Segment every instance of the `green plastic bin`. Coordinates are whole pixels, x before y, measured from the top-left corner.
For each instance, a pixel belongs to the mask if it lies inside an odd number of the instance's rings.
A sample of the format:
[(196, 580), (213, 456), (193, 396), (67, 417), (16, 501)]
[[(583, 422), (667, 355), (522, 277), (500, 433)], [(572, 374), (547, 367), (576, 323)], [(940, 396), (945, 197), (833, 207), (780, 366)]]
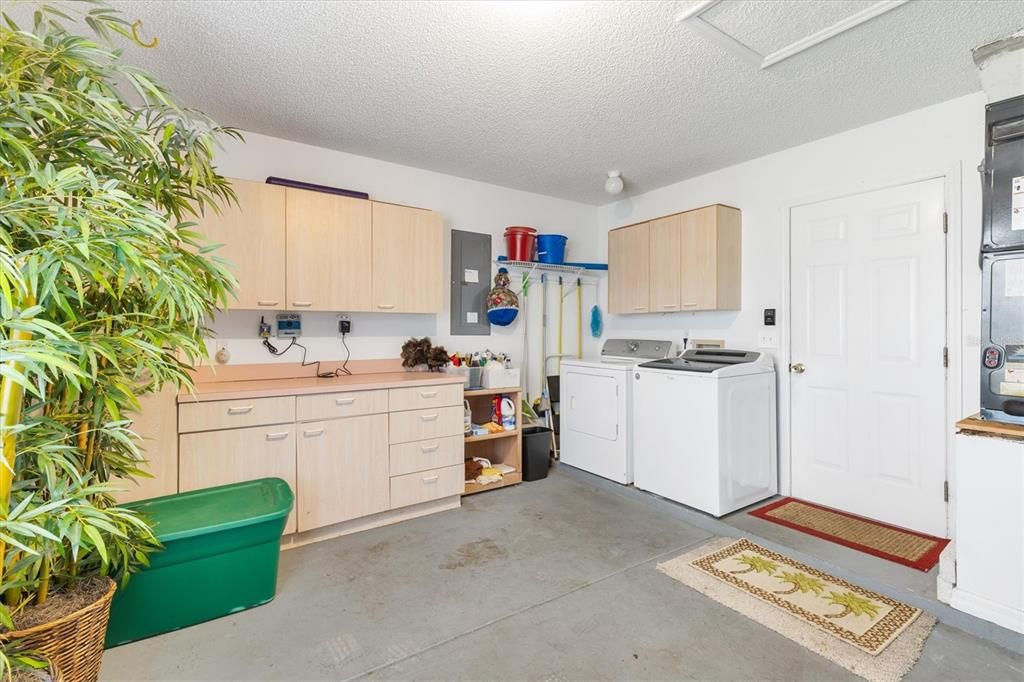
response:
[(275, 595), (281, 537), (293, 502), (293, 494), (286, 481), (276, 478), (266, 478), (151, 499), (124, 505), (148, 516), (153, 521), (156, 535), (166, 548), (150, 556), (151, 566), (133, 576), (124, 590), (118, 590), (113, 600), (105, 643), (108, 648), (189, 626), (270, 602)]

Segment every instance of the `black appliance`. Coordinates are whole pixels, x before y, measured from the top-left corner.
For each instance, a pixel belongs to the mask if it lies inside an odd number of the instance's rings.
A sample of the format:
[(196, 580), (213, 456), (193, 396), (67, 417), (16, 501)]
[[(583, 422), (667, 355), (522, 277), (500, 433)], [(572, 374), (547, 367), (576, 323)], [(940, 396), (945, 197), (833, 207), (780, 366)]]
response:
[(983, 166), (983, 232), (981, 256), (982, 276), (982, 340), (981, 413), (983, 419), (1024, 424), (1024, 95), (988, 105), (986, 112), (986, 156)]

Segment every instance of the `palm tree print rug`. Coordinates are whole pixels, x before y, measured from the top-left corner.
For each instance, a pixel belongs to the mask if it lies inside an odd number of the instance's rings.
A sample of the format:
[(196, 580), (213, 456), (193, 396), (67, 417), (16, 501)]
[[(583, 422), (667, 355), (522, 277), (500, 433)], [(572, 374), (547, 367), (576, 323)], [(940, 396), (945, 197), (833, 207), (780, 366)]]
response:
[(936, 620), (921, 610), (856, 585), (746, 540), (717, 539), (692, 552), (658, 565), (660, 571), (786, 636), (869, 680), (898, 680), (913, 667)]

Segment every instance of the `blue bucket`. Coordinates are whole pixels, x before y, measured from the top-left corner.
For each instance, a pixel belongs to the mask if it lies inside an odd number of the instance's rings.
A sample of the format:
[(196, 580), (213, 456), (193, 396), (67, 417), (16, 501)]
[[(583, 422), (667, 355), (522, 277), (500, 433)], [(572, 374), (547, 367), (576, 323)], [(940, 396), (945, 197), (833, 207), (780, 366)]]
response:
[(550, 264), (564, 264), (565, 250), (568, 238), (566, 236), (557, 234), (541, 234), (537, 236), (537, 258), (538, 262)]

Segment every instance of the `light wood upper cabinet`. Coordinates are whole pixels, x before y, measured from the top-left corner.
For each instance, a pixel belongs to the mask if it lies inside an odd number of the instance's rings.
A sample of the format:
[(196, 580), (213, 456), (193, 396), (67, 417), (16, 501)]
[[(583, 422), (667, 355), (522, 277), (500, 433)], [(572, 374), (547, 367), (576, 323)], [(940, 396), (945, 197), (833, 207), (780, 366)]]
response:
[(285, 271), (286, 229), (285, 188), (263, 183), (241, 180), (231, 180), (232, 186), (237, 198), (237, 204), (226, 205), (218, 215), (211, 207), (198, 222), (198, 229), (210, 243), (223, 245), (211, 254), (229, 261), (231, 269), (238, 281), (235, 293), (236, 299), (231, 301), (227, 307), (237, 309), (285, 309)]
[(372, 310), (380, 312), (433, 313), (442, 311), (444, 284), (443, 239), (443, 223), (440, 215), (434, 211), (372, 201)]
[(388, 431), (388, 415), (381, 414), (308, 423), (298, 425), (298, 455), (297, 459), (298, 481), (298, 528), (300, 532), (384, 511), (390, 508), (390, 485)]
[(679, 214), (650, 221), (649, 250), (649, 294), (649, 312), (672, 312), (680, 310), (680, 258), (681, 230), (682, 222)]
[(371, 207), (368, 201), (323, 193), (287, 188), (286, 307), (291, 310), (340, 311), (371, 311), (370, 283), (371, 279)]
[(650, 235), (650, 223), (643, 223), (610, 231), (608, 248), (609, 262), (609, 312), (614, 313), (636, 313), (649, 311)]
[(741, 215), (738, 209), (721, 205), (714, 205), (660, 218), (649, 222), (609, 231), (609, 312), (620, 314), (654, 312), (717, 310), (740, 309), (741, 259)]
[(681, 288), (680, 303), (682, 311), (740, 309), (740, 213), (738, 209), (719, 205), (714, 205), (681, 214)]

